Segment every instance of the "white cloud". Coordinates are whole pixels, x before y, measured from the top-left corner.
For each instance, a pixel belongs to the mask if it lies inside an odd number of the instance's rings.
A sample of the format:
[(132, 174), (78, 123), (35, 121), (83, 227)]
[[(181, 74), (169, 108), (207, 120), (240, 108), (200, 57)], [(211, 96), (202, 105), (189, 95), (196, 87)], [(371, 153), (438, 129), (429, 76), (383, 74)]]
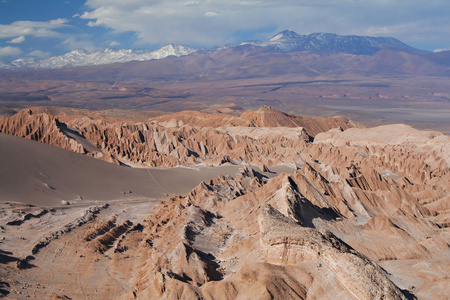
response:
[(20, 48), (16, 47), (7, 46), (5, 47), (0, 47), (0, 57), (5, 56), (9, 56), (16, 57), (21, 55), (22, 54), (22, 50)]
[(264, 25), (265, 20), (257, 21), (257, 25), (247, 22), (248, 9), (252, 10), (259, 9), (256, 1), (243, 2), (234, 0), (226, 1), (201, 1), (196, 2), (179, 0), (165, 1), (156, 0), (152, 1), (137, 0), (131, 1), (122, 1), (90, 0), (86, 4), (94, 10), (82, 14), (81, 18), (90, 20), (89, 26), (104, 26), (119, 32), (131, 31), (136, 33), (142, 44), (164, 44), (174, 42), (192, 44), (206, 44), (213, 45), (222, 43), (224, 38), (229, 39), (233, 32), (242, 29), (246, 31), (246, 27), (257, 28)]
[(26, 56), (41, 58), (39, 59), (45, 59), (51, 57), (51, 53), (50, 52), (46, 52), (39, 50), (35, 50), (31, 52)]
[(86, 24), (91, 27), (97, 26), (100, 26), (102, 24), (95, 22), (90, 21)]
[(85, 49), (89, 51), (91, 51), (97, 49), (97, 48), (94, 43), (87, 38), (85, 39), (81, 36), (82, 37), (74, 36), (70, 36), (61, 42), (61, 43), (64, 47), (70, 50), (81, 49)]
[(113, 41), (109, 43), (109, 46), (112, 47), (119, 46), (120, 44), (120, 43), (116, 41)]
[(369, 1), (347, 0), (249, 0), (242, 1), (236, 0), (127, 0), (87, 0), (86, 6), (90, 9), (80, 17), (89, 21), (89, 26), (103, 26), (117, 32), (135, 32), (141, 44), (154, 45), (174, 42), (195, 45), (214, 45), (235, 41), (239, 32), (264, 31), (268, 37), (284, 29), (290, 29), (302, 34), (317, 32), (334, 32), (339, 34), (382, 35), (394, 36), (406, 42), (421, 40), (430, 42), (444, 40), (450, 45), (450, 35), (448, 31), (450, 27), (450, 19), (447, 14), (450, 9), (450, 2), (446, 0), (375, 0)]
[(439, 52), (450, 51), (450, 47), (448, 47), (446, 48), (436, 49), (432, 52), (438, 53)]
[(19, 36), (52, 37), (58, 37), (62, 35), (54, 30), (65, 26), (68, 21), (67, 19), (61, 19), (51, 20), (47, 22), (21, 21), (17, 21), (12, 23), (8, 25), (0, 24), (0, 38), (11, 38)]
[(59, 19), (51, 20), (48, 22), (49, 26), (49, 27), (58, 26), (58, 27), (67, 23), (68, 21), (67, 19), (63, 18), (57, 18)]
[(24, 42), (25, 40), (25, 36), (22, 35), (7, 42), (8, 43), (18, 44)]

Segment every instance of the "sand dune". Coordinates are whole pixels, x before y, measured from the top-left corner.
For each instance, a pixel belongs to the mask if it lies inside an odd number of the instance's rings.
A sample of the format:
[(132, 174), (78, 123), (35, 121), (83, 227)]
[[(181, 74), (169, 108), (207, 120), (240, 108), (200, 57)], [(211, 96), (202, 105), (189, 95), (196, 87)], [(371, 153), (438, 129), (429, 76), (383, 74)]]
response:
[(101, 200), (143, 198), (161, 198), (171, 193), (185, 194), (202, 181), (214, 178), (220, 174), (227, 175), (234, 175), (238, 171), (238, 166), (223, 166), (215, 168), (207, 168), (201, 171), (186, 168), (158, 169), (131, 168), (108, 163), (83, 155), (38, 142), (4, 134), (0, 134), (0, 163), (2, 167), (0, 171), (0, 201), (21, 202), (30, 204), (50, 206), (61, 204), (62, 199), (72, 202), (82, 199), (87, 200)]

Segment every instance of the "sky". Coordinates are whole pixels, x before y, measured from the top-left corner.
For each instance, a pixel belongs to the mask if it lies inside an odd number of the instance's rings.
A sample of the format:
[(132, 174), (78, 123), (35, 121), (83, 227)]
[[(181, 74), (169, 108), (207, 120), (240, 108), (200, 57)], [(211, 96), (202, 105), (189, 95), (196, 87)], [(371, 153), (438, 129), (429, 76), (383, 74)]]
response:
[(238, 44), (247, 40), (257, 40), (266, 41), (279, 32), (287, 29), (302, 34), (321, 32), (335, 33), (343, 35), (360, 35), (394, 37), (411, 46), (424, 50), (435, 51), (450, 50), (450, 0), (241, 0), (55, 0), (0, 0), (0, 59), (7, 61), (29, 56), (43, 59), (82, 48), (90, 51), (110, 47), (118, 49), (131, 48), (142, 48), (155, 49), (170, 43), (207, 48), (228, 44)]

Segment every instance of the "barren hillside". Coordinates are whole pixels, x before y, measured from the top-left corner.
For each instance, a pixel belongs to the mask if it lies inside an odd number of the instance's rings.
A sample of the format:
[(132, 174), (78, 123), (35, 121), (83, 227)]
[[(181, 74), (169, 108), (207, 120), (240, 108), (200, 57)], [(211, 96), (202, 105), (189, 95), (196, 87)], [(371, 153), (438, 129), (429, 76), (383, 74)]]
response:
[[(114, 170), (102, 166), (104, 171), (121, 173), (119, 192), (136, 179), (127, 170), (138, 170), (156, 176), (141, 192), (144, 196), (111, 197), (82, 199), (68, 205), (47, 207), (26, 205), (19, 199), (2, 204), (0, 254), (1, 294), (19, 298), (124, 299), (248, 299), (447, 299), (450, 289), (449, 243), (450, 138), (442, 133), (417, 130), (401, 124), (369, 128), (345, 118), (310, 118), (286, 114), (268, 107), (255, 111), (246, 111), (239, 116), (215, 113), (185, 112), (138, 119), (92, 117), (91, 112), (63, 113), (57, 110), (30, 109), (0, 120), (0, 131), (47, 143), (80, 153), (69, 153), (88, 159), (83, 154), (115, 163)], [(213, 165), (231, 166), (235, 172), (198, 182), (191, 191), (162, 198), (157, 183), (168, 190), (192, 175), (174, 167), (170, 176), (160, 178), (155, 167), (190, 166), (202, 174)], [(32, 141), (25, 141), (30, 144), (27, 159), (43, 160)], [(2, 163), (18, 170), (28, 167), (2, 155)], [(118, 184), (106, 173), (102, 180), (114, 186)], [(12, 151), (7, 154), (12, 157), (21, 155)], [(43, 192), (30, 189), (29, 195)]]

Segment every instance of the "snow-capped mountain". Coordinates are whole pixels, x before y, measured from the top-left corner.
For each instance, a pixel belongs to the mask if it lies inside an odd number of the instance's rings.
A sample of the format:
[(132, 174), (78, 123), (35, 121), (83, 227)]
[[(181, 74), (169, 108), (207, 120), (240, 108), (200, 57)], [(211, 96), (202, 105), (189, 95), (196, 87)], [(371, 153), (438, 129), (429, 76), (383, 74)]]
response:
[(391, 49), (400, 50), (411, 53), (422, 54), (427, 52), (409, 46), (394, 38), (388, 37), (380, 37), (358, 36), (353, 35), (345, 36), (329, 33), (315, 33), (307, 35), (300, 35), (295, 32), (286, 30), (275, 35), (268, 42), (254, 41), (243, 42), (241, 45), (251, 44), (252, 45), (273, 48), (284, 52), (305, 51), (310, 51), (320, 53), (340, 52), (345, 53), (361, 55), (371, 55), (382, 49)]
[(197, 51), (187, 46), (170, 44), (154, 51), (145, 49), (141, 50), (133, 49), (125, 49), (119, 50), (108, 48), (92, 52), (89, 52), (83, 49), (75, 50), (63, 55), (41, 60), (34, 58), (23, 58), (15, 60), (10, 63), (0, 62), (0, 69), (56, 69), (68, 67), (74, 67), (94, 65), (99, 65), (115, 63), (120, 63), (132, 61), (145, 61), (165, 58), (169, 56), (181, 56), (188, 55)]
[(7, 70), (12, 68), (10, 64), (2, 60), (0, 60), (0, 71), (1, 69), (5, 69)]
[[(394, 38), (388, 37), (380, 37), (358, 36), (353, 35), (345, 36), (329, 33), (315, 33), (307, 35), (301, 35), (289, 30), (285, 30), (275, 35), (269, 40), (265, 42), (259, 41), (249, 41), (241, 43), (240, 46), (245, 45), (252, 45), (260, 47), (266, 47), (273, 50), (286, 52), (307, 51), (324, 54), (337, 52), (361, 55), (371, 55), (382, 49), (389, 49), (398, 50), (420, 55), (430, 53), (409, 46)], [(52, 57), (47, 59), (27, 58), (23, 58), (15, 60), (9, 63), (0, 60), (0, 70), (35, 69), (58, 69), (68, 67), (75, 67), (116, 63), (122, 63), (132, 61), (145, 61), (165, 58), (169, 56), (185, 56), (198, 51), (205, 53), (212, 53), (237, 46), (229, 45), (215, 47), (208, 50), (193, 49), (187, 46), (169, 44), (157, 50), (153, 51), (146, 49), (139, 50), (133, 49), (125, 49), (119, 50), (108, 48), (92, 52), (81, 49), (70, 52), (64, 55)]]

